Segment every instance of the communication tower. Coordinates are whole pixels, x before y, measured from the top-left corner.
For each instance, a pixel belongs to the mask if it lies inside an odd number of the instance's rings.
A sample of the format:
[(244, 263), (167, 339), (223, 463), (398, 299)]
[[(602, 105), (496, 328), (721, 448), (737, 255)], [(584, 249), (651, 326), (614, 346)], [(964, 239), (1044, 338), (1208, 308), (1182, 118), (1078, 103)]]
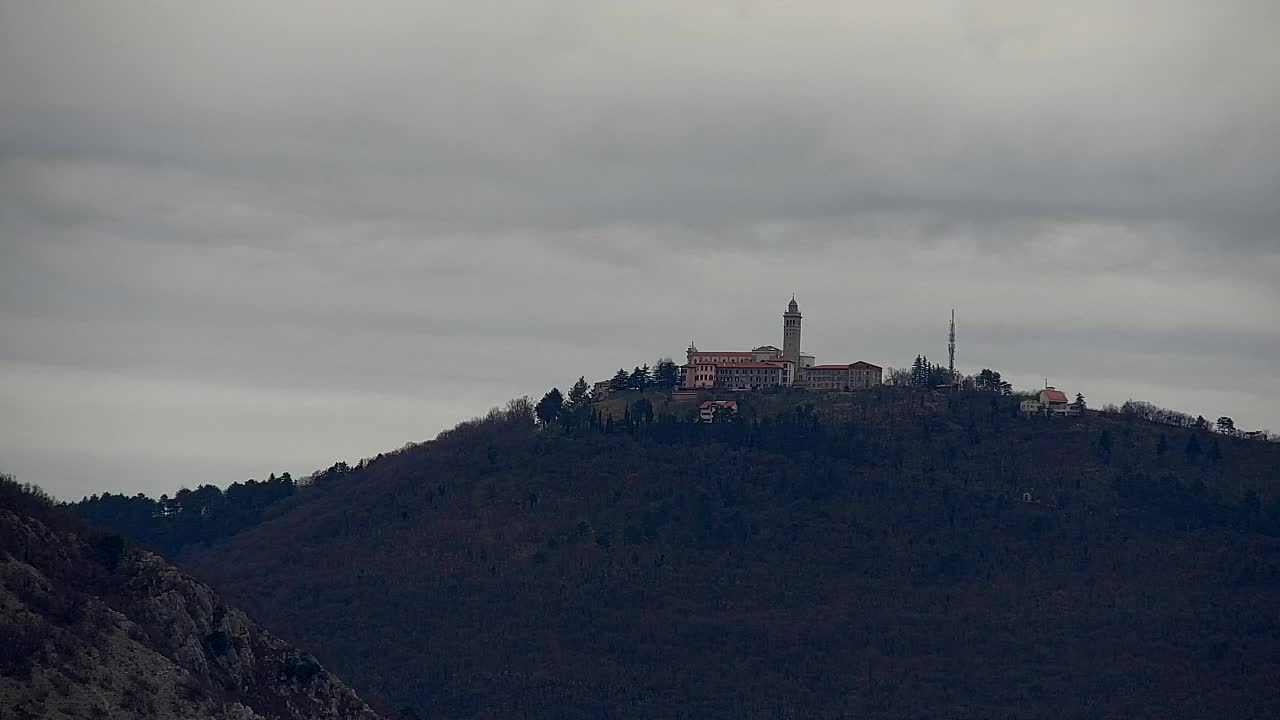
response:
[(952, 385), (956, 384), (955, 356), (956, 342), (955, 317), (954, 309), (952, 309), (949, 333), (948, 351), (949, 363), (949, 381)]

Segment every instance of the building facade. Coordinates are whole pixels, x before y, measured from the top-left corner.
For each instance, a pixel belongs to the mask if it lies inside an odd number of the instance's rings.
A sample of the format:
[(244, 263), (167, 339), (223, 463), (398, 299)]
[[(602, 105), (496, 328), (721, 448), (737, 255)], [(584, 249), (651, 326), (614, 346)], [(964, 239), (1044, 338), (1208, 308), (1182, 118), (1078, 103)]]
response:
[(1037, 398), (1025, 400), (1020, 403), (1020, 411), (1025, 415), (1033, 415), (1068, 416), (1081, 414), (1079, 408), (1072, 405), (1064, 392), (1048, 385), (1038, 394)]
[(803, 370), (803, 379), (800, 384), (809, 389), (822, 390), (847, 390), (871, 388), (881, 385), (883, 380), (883, 371), (881, 367), (862, 361), (849, 364), (833, 364), (817, 365)]
[(882, 384), (882, 368), (863, 361), (838, 365), (817, 365), (815, 356), (801, 351), (802, 315), (794, 295), (783, 314), (783, 344), (781, 349), (771, 345), (761, 345), (749, 351), (700, 351), (692, 342), (687, 350), (686, 364), (681, 368), (682, 375), (681, 388), (686, 390), (707, 388), (750, 389), (793, 386), (838, 390), (873, 387)]

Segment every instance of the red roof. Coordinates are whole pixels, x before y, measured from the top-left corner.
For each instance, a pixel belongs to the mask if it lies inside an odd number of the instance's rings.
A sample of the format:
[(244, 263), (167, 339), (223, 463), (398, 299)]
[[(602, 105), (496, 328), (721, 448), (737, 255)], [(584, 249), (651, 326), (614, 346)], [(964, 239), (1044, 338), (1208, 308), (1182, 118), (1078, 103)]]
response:
[(699, 407), (702, 409), (715, 406), (732, 408), (736, 409), (737, 405), (736, 401), (728, 400), (709, 400), (703, 402)]
[(700, 356), (752, 356), (752, 351), (698, 351), (691, 354), (696, 358)]
[(1068, 402), (1068, 398), (1062, 391), (1051, 388), (1046, 388), (1040, 392), (1043, 401), (1052, 402)]

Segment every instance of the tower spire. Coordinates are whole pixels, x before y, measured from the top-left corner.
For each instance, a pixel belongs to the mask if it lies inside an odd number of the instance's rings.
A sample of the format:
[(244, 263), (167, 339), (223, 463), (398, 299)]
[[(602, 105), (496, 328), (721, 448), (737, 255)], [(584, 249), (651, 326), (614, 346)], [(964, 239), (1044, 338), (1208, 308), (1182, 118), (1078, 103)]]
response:
[(784, 324), (783, 351), (783, 358), (790, 362), (798, 379), (800, 370), (801, 326), (802, 318), (796, 299), (793, 295), (783, 316)]

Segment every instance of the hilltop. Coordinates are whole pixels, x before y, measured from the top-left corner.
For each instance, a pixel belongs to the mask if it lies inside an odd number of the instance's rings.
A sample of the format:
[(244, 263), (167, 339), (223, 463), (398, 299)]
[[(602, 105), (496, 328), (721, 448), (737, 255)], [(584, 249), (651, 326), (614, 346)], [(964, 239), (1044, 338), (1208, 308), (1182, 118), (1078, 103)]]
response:
[(182, 718), (217, 720), (378, 720), (369, 707), (311, 656), (280, 641), (201, 584), (154, 554), (130, 547), (120, 536), (85, 529), (42, 496), (0, 477), (0, 708), (5, 719), (114, 718)]
[(304, 644), (379, 703), (452, 717), (594, 718), (599, 717), (1259, 717), (1276, 715), (1280, 628), (1273, 609), (1280, 600), (1280, 447), (1124, 417), (1018, 418), (1016, 398), (978, 393), (947, 395), (881, 388), (862, 392), (749, 394), (732, 423), (694, 424), (692, 403), (661, 405), (650, 415), (635, 399), (607, 436), (598, 405), (573, 422), (536, 430), (526, 403), (461, 426), (430, 442), (330, 471), (279, 502), (265, 520), (229, 538), (184, 549), (182, 562), (292, 641)]

